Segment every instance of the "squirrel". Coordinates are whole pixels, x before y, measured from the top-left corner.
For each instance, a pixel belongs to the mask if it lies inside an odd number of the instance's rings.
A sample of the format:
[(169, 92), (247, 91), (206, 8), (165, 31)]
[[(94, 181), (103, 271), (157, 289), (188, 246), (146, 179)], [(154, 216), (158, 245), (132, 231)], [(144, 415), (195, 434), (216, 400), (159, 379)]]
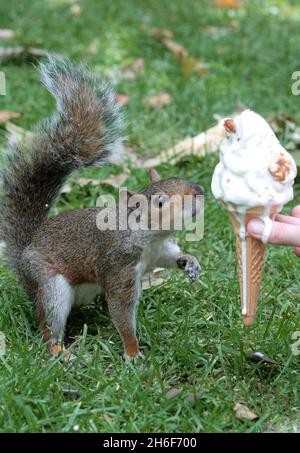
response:
[[(141, 277), (144, 272), (155, 267), (186, 269), (191, 281), (195, 281), (200, 271), (200, 265), (195, 257), (183, 253), (172, 236), (172, 227), (168, 232), (161, 229), (143, 231), (134, 229), (98, 230), (97, 217), (102, 208), (84, 208), (65, 212), (53, 217), (47, 216), (68, 176), (77, 169), (116, 162), (122, 150), (122, 113), (112, 89), (106, 83), (100, 83), (83, 64), (75, 65), (66, 58), (48, 57), (39, 67), (42, 82), (56, 101), (56, 113), (38, 125), (28, 143), (10, 143), (0, 170), (0, 238), (5, 241), (8, 261), (35, 307), (43, 338), (48, 343), (53, 354), (57, 355), (63, 350), (63, 335), (67, 319), (73, 305), (91, 301), (96, 294), (104, 293), (110, 316), (123, 342), (125, 357), (132, 359), (141, 355), (136, 334), (136, 311), (141, 292)], [(154, 195), (158, 196), (157, 211), (161, 211), (174, 194), (181, 199), (186, 193), (195, 197), (203, 194), (203, 189), (197, 185), (179, 178), (161, 179), (157, 171), (152, 169), (150, 173), (151, 185), (140, 193), (149, 200)], [(134, 193), (128, 191), (130, 201)], [(132, 210), (127, 202), (128, 214)]]

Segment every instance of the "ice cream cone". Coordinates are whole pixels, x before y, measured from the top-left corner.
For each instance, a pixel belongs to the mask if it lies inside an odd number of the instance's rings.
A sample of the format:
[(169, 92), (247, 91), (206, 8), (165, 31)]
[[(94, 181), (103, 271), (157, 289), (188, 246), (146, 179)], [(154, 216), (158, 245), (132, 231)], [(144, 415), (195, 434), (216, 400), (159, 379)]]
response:
[[(226, 137), (220, 145), (220, 159), (214, 170), (211, 186), (212, 192), (216, 199), (222, 201), (228, 212), (236, 234), (237, 255), (240, 280), (240, 287), (242, 311), (245, 325), (250, 325), (254, 322), (264, 264), (265, 247), (264, 243), (272, 226), (270, 219), (287, 203), (293, 199), (293, 185), (297, 172), (297, 166), (292, 156), (285, 150), (268, 124), (261, 116), (248, 109), (233, 118), (226, 119), (224, 123)], [(265, 224), (262, 242), (250, 237), (245, 234), (247, 224), (251, 219), (259, 217)]]
[[(245, 241), (246, 247), (246, 276), (245, 281), (246, 287), (244, 292), (244, 285), (242, 253), (242, 246), (243, 242), (240, 235), (240, 231), (241, 225), (239, 219), (235, 216), (234, 212), (229, 212), (229, 216), (235, 232), (236, 238), (236, 249), (240, 283), (240, 297), (242, 311), (244, 307), (244, 293), (246, 296), (246, 312), (243, 312), (243, 321), (245, 326), (249, 326), (252, 325), (255, 319), (256, 312), (259, 296), (264, 264), (265, 250), (265, 244), (258, 240), (246, 235)], [(257, 207), (247, 210), (244, 217), (245, 227), (251, 219), (260, 217), (264, 214), (265, 208), (263, 207)], [(276, 205), (270, 208), (269, 215), (271, 219), (280, 211), (281, 207)]]

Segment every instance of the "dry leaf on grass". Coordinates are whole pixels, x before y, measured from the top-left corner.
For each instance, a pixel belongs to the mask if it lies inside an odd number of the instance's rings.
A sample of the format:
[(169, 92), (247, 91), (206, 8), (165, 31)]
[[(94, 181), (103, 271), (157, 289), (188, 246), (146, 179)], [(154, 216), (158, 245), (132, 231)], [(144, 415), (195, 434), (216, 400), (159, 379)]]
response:
[(202, 75), (206, 75), (208, 71), (208, 65), (199, 59), (193, 58), (195, 57), (190, 57), (187, 51), (183, 46), (176, 42), (172, 40), (168, 39), (163, 39), (162, 41), (167, 49), (171, 51), (175, 55), (179, 62), (181, 67), (181, 71), (184, 76), (188, 77), (194, 74)]
[(249, 357), (250, 362), (251, 361), (257, 363), (264, 363), (270, 365), (274, 365), (277, 363), (272, 359), (268, 357), (268, 356), (261, 352), (258, 351), (254, 353)]
[(15, 38), (15, 32), (13, 30), (7, 29), (0, 29), (0, 39), (7, 40)]
[(65, 183), (67, 184), (64, 184), (60, 191), (60, 194), (66, 194), (71, 192), (72, 190), (71, 184), (69, 183)]
[(8, 139), (10, 144), (13, 145), (17, 145), (21, 143), (21, 142), (27, 145), (29, 145), (34, 135), (32, 132), (26, 130), (21, 127), (14, 124), (9, 121), (5, 123), (5, 127), (9, 134), (8, 135)]
[(142, 75), (144, 72), (144, 59), (142, 58), (138, 58), (130, 65), (126, 67), (123, 71), (123, 77), (125, 80), (132, 81), (136, 79), (138, 75)]
[(188, 57), (188, 53), (186, 49), (180, 44), (170, 39), (166, 38), (165, 37), (162, 41), (165, 47), (170, 51), (179, 59), (181, 59), (185, 57)]
[(202, 30), (211, 36), (215, 38), (219, 38), (227, 35), (230, 31), (230, 29), (229, 28), (213, 26), (209, 25)]
[(7, 59), (14, 57), (18, 57), (24, 53), (24, 47), (20, 46), (15, 46), (17, 47), (5, 47), (7, 48), (0, 47), (0, 64), (1, 64)]
[(153, 107), (163, 107), (169, 104), (170, 104), (172, 97), (167, 93), (162, 92), (155, 96), (150, 96), (144, 99), (143, 103), (146, 105)]
[(215, 0), (215, 2), (216, 6), (226, 8), (237, 8), (241, 7), (241, 3), (240, 0)]
[(5, 123), (13, 119), (16, 119), (21, 118), (22, 114), (21, 113), (4, 110), (5, 111), (0, 111), (0, 123)]
[(46, 50), (38, 48), (19, 46), (15, 46), (17, 47), (5, 47), (7, 48), (0, 47), (0, 64), (2, 64), (5, 60), (9, 59), (24, 58), (28, 61), (31, 61), (37, 58), (43, 57), (48, 55), (50, 53), (46, 51)]
[(290, 132), (295, 131), (297, 127), (296, 124), (294, 117), (288, 114), (276, 115), (278, 114), (273, 114), (268, 117), (268, 121), (270, 125), (275, 133), (276, 134), (290, 134)]
[(81, 13), (81, 7), (77, 4), (73, 4), (70, 8), (69, 10), (71, 14), (77, 16), (75, 15), (80, 15)]
[(177, 42), (170, 38), (174, 35), (169, 30), (158, 28), (154, 28), (151, 32), (152, 36), (160, 40), (163, 44), (177, 59), (181, 66), (181, 71), (184, 76), (189, 76), (193, 74), (203, 75), (207, 74), (208, 70), (208, 65), (200, 60), (189, 56), (187, 49)]
[(101, 181), (101, 184), (106, 184), (111, 186), (115, 188), (117, 188), (121, 187), (128, 178), (128, 175), (126, 174), (120, 174), (118, 175), (112, 175), (104, 180)]
[(245, 420), (255, 421), (259, 419), (259, 416), (250, 410), (247, 405), (239, 403), (237, 403), (234, 408), (236, 418), (241, 420)]
[(129, 96), (125, 94), (116, 94), (115, 99), (116, 97), (117, 102), (121, 104), (121, 105), (125, 105), (128, 104), (129, 100)]
[(163, 276), (164, 268), (157, 268), (152, 271), (153, 272), (148, 272), (143, 275), (142, 280), (142, 290), (146, 290), (154, 286), (158, 286), (162, 284), (164, 280)]
[(161, 39), (171, 39), (173, 36), (173, 32), (167, 29), (156, 27), (155, 27), (150, 30), (150, 34), (156, 38)]
[(97, 186), (105, 184), (111, 186), (115, 188), (119, 188), (126, 181), (128, 177), (128, 175), (122, 174), (120, 175), (113, 175), (104, 180), (88, 178), (80, 178), (76, 179), (75, 183), (82, 187), (89, 185), (93, 186)]
[(183, 389), (181, 388), (174, 388), (170, 390), (166, 393), (165, 398), (167, 399), (171, 399), (178, 395), (182, 392)]
[(97, 179), (87, 178), (79, 178), (77, 179), (76, 179), (75, 183), (82, 187), (90, 185), (93, 186), (97, 186), (101, 184), (101, 180)]
[(173, 147), (163, 151), (156, 157), (147, 159), (143, 162), (143, 167), (148, 168), (155, 167), (163, 163), (170, 163), (174, 164), (184, 156), (191, 155), (196, 155), (201, 157), (209, 153), (216, 152), (221, 142), (225, 137), (225, 131), (223, 125), (225, 119), (221, 119), (217, 125), (205, 131), (194, 137), (187, 138), (178, 143)]
[(95, 41), (91, 43), (86, 49), (86, 53), (93, 55), (97, 54), (98, 50), (98, 42)]
[(194, 74), (202, 75), (202, 76), (207, 74), (208, 73), (209, 65), (205, 63), (200, 60), (190, 57), (186, 57), (182, 59), (181, 64), (181, 70), (182, 74), (186, 77), (188, 77)]

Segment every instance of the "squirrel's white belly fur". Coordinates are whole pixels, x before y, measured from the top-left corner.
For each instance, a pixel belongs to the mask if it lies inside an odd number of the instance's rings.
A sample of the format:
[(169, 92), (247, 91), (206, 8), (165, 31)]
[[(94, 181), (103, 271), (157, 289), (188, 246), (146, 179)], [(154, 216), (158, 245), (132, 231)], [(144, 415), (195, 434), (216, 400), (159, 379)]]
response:
[(101, 294), (102, 290), (100, 286), (101, 285), (90, 283), (83, 283), (85, 284), (78, 285), (74, 287), (75, 291), (75, 296), (74, 301), (75, 305), (80, 305), (89, 304), (94, 298), (95, 297)]

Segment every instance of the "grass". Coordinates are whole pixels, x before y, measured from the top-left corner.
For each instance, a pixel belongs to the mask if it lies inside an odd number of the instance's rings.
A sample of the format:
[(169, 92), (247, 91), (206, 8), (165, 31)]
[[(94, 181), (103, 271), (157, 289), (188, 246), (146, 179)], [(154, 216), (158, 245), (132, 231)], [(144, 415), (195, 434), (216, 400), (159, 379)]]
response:
[[(233, 233), (225, 214), (210, 194), (210, 180), (217, 156), (202, 159), (187, 158), (175, 166), (163, 165), (159, 169), (164, 177), (178, 175), (203, 185), (206, 191), (205, 238), (199, 243), (185, 242), (183, 234), (180, 239), (184, 249), (198, 256), (203, 272), (200, 283), (191, 286), (183, 274), (168, 271), (164, 285), (144, 291), (139, 310), (138, 333), (145, 359), (135, 365), (123, 363), (120, 341), (102, 305), (96, 301), (88, 307), (72, 313), (67, 330), (71, 350), (78, 356), (73, 364), (65, 364), (49, 359), (45, 345), (41, 344), (37, 330), (32, 305), (26, 298), (9, 269), (2, 263), (0, 270), (0, 328), (7, 337), (7, 354), (0, 358), (0, 430), (4, 432), (72, 432), (77, 424), (80, 432), (205, 432), (242, 432), (300, 430), (300, 380), (299, 357), (291, 355), (292, 333), (300, 330), (299, 289), (300, 262), (288, 248), (269, 248), (257, 321), (253, 328), (242, 328)], [(138, 155), (152, 155), (188, 135), (194, 135), (214, 124), (213, 114), (230, 114), (242, 103), (269, 117), (271, 113), (292, 115), (298, 124), (300, 120), (299, 99), (291, 95), (291, 73), (299, 68), (297, 43), (300, 37), (300, 10), (297, 1), (245, 1), (246, 8), (231, 11), (213, 6), (209, 1), (98, 1), (94, 0), (78, 2), (82, 7), (81, 15), (70, 15), (70, 2), (56, 0), (44, 2), (11, 0), (9, 6), (0, 4), (1, 27), (14, 29), (17, 33), (16, 42), (65, 54), (76, 60), (84, 60), (92, 66), (97, 74), (116, 77), (122, 64), (131, 64), (136, 58), (144, 58), (146, 71), (132, 82), (117, 80), (117, 92), (129, 94), (129, 102), (125, 109), (128, 120), (128, 142)], [(1, 108), (23, 112), (23, 118), (15, 123), (27, 128), (46, 115), (54, 104), (39, 83), (34, 67), (24, 62), (7, 61), (2, 67), (7, 79), (7, 95), (0, 98)], [(148, 32), (152, 27), (164, 27), (174, 32), (174, 39), (186, 47), (190, 55), (210, 63), (207, 76), (184, 78), (176, 59)], [(93, 206), (100, 192), (98, 187), (79, 187), (73, 184), (71, 193), (62, 195), (52, 213), (81, 206)], [(161, 110), (147, 108), (142, 102), (143, 98), (166, 90), (172, 97), (172, 104)], [(255, 422), (236, 420), (233, 408), (237, 402), (245, 403), (261, 417)], [(146, 171), (132, 167), (127, 186), (137, 191), (148, 183)], [(270, 366), (249, 362), (249, 355), (259, 349), (275, 360), (278, 365)], [(104, 178), (111, 172), (121, 172), (120, 167), (85, 171), (85, 176)], [(223, 28), (222, 36), (214, 35), (207, 26)], [(181, 389), (180, 393), (169, 399), (165, 396), (170, 389)], [(295, 203), (300, 203), (300, 186), (295, 184)], [(97, 54), (89, 54), (86, 50), (93, 42), (97, 47)], [(279, 8), (279, 14), (270, 14), (271, 5)]]

